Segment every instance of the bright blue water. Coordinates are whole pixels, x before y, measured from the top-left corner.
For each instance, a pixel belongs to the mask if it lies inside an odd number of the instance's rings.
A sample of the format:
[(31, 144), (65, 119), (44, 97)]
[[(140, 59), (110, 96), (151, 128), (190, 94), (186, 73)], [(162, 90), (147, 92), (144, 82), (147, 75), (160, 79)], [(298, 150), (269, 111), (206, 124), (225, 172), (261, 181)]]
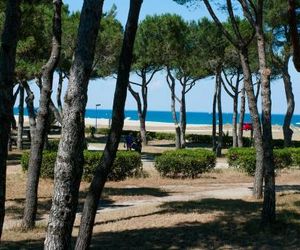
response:
[[(212, 115), (210, 113), (200, 112), (187, 112), (187, 124), (211, 124), (212, 119)], [(148, 111), (147, 116), (147, 121), (160, 122), (169, 123), (173, 123), (172, 116), (171, 112), (167, 111)], [(112, 110), (97, 109), (99, 110), (91, 109), (86, 109), (86, 118), (103, 118), (107, 119), (111, 118)], [(284, 121), (284, 115), (280, 114), (272, 114), (272, 125), (282, 125)], [(132, 110), (125, 111), (125, 117), (130, 120), (138, 120), (137, 112)], [(223, 113), (223, 120), (224, 124), (232, 123), (232, 113)], [(300, 123), (300, 115), (294, 115), (292, 120), (292, 124)], [(249, 114), (245, 114), (245, 122), (250, 122), (251, 120)], [(14, 108), (14, 113), (18, 115), (18, 108)], [(25, 108), (25, 115), (27, 115), (27, 111)]]

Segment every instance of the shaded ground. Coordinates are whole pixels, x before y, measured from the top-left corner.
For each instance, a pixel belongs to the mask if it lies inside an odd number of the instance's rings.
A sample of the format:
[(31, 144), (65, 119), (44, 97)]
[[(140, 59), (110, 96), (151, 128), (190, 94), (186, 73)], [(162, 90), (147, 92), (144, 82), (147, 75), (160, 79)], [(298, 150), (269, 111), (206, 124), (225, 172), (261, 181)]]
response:
[[(261, 201), (251, 200), (252, 178), (240, 172), (227, 168), (226, 161), (222, 158), (217, 161), (219, 168), (196, 179), (162, 179), (153, 167), (154, 155), (158, 153), (156, 146), (149, 146), (150, 152), (142, 156), (145, 170), (148, 174), (148, 178), (130, 179), (120, 182), (109, 182), (106, 187), (103, 199), (100, 204), (95, 224), (91, 249), (300, 249), (299, 235), (300, 231), (300, 170), (285, 170), (278, 173), (277, 178), (277, 215), (278, 221), (272, 229), (261, 230), (260, 225)], [(26, 176), (21, 170), (20, 166), (10, 165), (8, 169), (7, 192), (7, 213), (2, 243), (0, 249), (42, 249), (47, 219), (51, 203), (53, 182), (49, 180), (41, 180), (39, 192), (39, 203), (38, 228), (29, 232), (21, 232), (18, 226), (23, 212)], [(73, 235), (77, 236), (82, 204), (85, 196), (88, 183), (81, 183), (80, 204)]]

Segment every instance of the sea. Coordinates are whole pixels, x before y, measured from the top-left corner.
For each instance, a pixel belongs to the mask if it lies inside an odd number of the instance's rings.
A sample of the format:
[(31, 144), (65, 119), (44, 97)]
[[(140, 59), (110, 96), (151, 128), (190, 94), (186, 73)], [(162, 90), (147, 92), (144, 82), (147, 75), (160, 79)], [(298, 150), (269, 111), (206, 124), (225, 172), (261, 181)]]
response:
[[(212, 122), (212, 114), (207, 112), (187, 112), (187, 123), (197, 125), (210, 125)], [(169, 111), (147, 111), (147, 121), (152, 122), (173, 123), (172, 117), (172, 113)], [(85, 116), (87, 118), (110, 119), (112, 115), (112, 110), (100, 109), (87, 109)], [(272, 125), (283, 125), (284, 119), (285, 114), (272, 114)], [(125, 120), (138, 120), (138, 115), (136, 110), (125, 110)], [(223, 124), (232, 124), (232, 113), (223, 113)], [(295, 126), (300, 126), (300, 115), (294, 115), (292, 119), (292, 124)], [(250, 114), (245, 114), (245, 122), (251, 122)], [(17, 115), (18, 113), (18, 109), (16, 106), (14, 109), (14, 114)], [(27, 115), (27, 111), (25, 107), (24, 111), (24, 115)]]

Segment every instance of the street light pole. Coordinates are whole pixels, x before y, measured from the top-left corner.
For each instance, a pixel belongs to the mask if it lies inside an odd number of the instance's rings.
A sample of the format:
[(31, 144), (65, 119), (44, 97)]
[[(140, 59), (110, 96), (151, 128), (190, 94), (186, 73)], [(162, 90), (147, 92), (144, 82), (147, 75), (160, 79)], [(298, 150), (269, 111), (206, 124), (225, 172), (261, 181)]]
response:
[(97, 108), (101, 106), (101, 104), (96, 104), (96, 118), (95, 127), (97, 131), (97, 124), (98, 112)]

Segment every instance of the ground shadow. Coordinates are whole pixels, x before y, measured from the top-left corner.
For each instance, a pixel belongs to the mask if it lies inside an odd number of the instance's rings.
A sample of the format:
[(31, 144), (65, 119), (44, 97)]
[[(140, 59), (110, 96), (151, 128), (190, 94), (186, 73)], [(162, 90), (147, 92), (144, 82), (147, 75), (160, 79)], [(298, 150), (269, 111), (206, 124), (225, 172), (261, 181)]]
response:
[[(299, 224), (300, 220), (300, 214), (291, 210), (283, 210), (278, 212), (278, 222), (269, 229), (262, 230), (260, 222), (260, 216), (261, 202), (253, 202), (241, 200), (204, 199), (200, 201), (174, 202), (168, 202), (161, 205), (161, 211), (137, 216), (138, 217), (149, 217), (149, 220), (154, 219), (149, 216), (158, 213), (166, 215), (188, 213), (211, 213), (214, 211), (220, 211), (219, 215), (213, 220), (209, 220), (203, 223), (197, 221), (193, 222), (184, 222), (176, 224), (170, 227), (160, 227), (142, 228), (117, 232), (94, 233), (91, 249), (188, 249), (192, 248), (203, 249), (300, 249), (300, 240), (298, 236), (300, 232)], [(18, 243), (4, 242), (1, 249), (42, 249), (43, 239), (35, 241), (19, 241)], [(286, 223), (286, 216), (294, 218)], [(123, 219), (130, 219), (130, 217)]]
[(169, 193), (159, 188), (140, 187), (132, 188), (117, 188), (107, 187), (104, 189), (105, 195), (120, 196), (148, 196), (161, 197), (165, 197), (170, 195)]
[[(210, 213), (214, 211), (219, 211), (223, 213), (214, 220), (206, 223), (195, 222), (181, 223), (171, 227), (165, 228), (147, 228), (117, 232), (108, 232), (94, 235), (91, 249), (188, 249), (192, 248), (209, 249), (217, 249), (221, 248), (232, 249), (299, 249), (300, 243), (298, 235), (300, 231), (299, 225), (300, 217), (299, 213), (285, 210), (278, 212), (278, 222), (270, 229), (261, 230), (260, 217), (261, 202), (249, 202), (241, 200), (205, 199), (201, 201), (175, 202), (169, 202), (162, 205), (162, 211), (154, 213), (166, 214), (195, 213)], [(281, 219), (284, 217), (288, 217), (298, 221), (287, 224)], [(144, 217), (151, 216), (151, 214), (139, 216)]]

